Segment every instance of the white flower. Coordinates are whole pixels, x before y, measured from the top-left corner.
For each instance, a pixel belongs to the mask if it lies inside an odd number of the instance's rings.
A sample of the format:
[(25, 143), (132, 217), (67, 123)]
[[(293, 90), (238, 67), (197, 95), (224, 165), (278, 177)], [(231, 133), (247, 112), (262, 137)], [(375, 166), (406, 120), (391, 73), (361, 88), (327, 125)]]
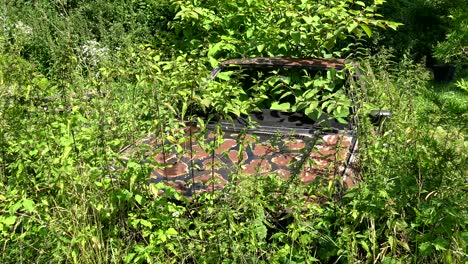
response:
[(180, 216), (180, 212), (176, 211), (172, 213), (172, 217), (177, 218)]
[(15, 28), (20, 32), (25, 35), (31, 35), (33, 33), (33, 29), (29, 26), (25, 24), (21, 21), (19, 21), (15, 23)]
[(94, 40), (90, 40), (80, 47), (81, 49), (81, 53), (83, 57), (84, 61), (85, 61), (90, 64), (96, 66), (102, 58), (103, 58), (107, 55), (108, 49), (107, 47), (101, 47), (99, 43)]

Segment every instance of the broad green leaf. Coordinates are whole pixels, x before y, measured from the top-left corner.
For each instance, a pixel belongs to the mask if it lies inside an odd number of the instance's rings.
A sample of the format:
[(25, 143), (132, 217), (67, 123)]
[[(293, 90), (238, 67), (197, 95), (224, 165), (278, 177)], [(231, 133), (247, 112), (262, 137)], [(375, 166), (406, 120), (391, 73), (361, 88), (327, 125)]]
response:
[(296, 44), (300, 43), (301, 37), (301, 33), (296, 31), (295, 32), (291, 32), (291, 37)]
[(446, 240), (442, 238), (437, 238), (433, 243), (433, 245), (437, 251), (442, 251), (446, 250), (446, 249), (449, 244), (450, 243)]
[(250, 29), (247, 29), (246, 34), (247, 38), (251, 38), (253, 34), (254, 30), (252, 28), (248, 28)]
[(335, 44), (335, 39), (333, 38), (328, 40), (324, 43), (324, 47), (328, 50), (330, 51), (334, 48)]
[(281, 103), (281, 104), (278, 102), (273, 102), (271, 105), (270, 109), (275, 110), (286, 111), (290, 109), (290, 103)]
[(160, 241), (165, 242), (167, 240), (167, 236), (166, 235), (163, 231), (159, 229), (159, 231), (158, 229), (156, 233), (157, 235), (159, 240), (162, 240)]
[(302, 16), (303, 20), (307, 23), (305, 24), (313, 25), (315, 21), (316, 22), (320, 20), (321, 19), (317, 16), (312, 17), (308, 16), (304, 16), (303, 18)]
[(350, 23), (347, 28), (348, 32), (351, 33), (358, 25), (359, 24), (355, 21), (354, 21)]
[(141, 224), (146, 227), (151, 228), (152, 228), (152, 226), (151, 222), (150, 222), (147, 220), (143, 219), (139, 219), (140, 224)]
[(6, 225), (8, 227), (13, 225), (16, 221), (17, 217), (14, 215), (12, 215), (6, 218), (2, 221), (4, 225)]
[(220, 42), (217, 43), (213, 45), (210, 45), (208, 53), (209, 58), (210, 57), (214, 57), (218, 51), (219, 51), (223, 48), (221, 47), (226, 43)]
[(257, 47), (256, 47), (258, 51), (259, 53), (260, 51), (260, 53), (264, 50), (265, 46), (264, 44), (259, 44), (261, 45), (257, 45)]
[(365, 5), (365, 3), (361, 1), (356, 1), (355, 4), (359, 5), (364, 7)]
[(209, 61), (212, 68), (216, 68), (219, 64), (218, 60), (217, 60), (213, 57), (209, 57)]
[(369, 37), (373, 36), (372, 35), (372, 33), (369, 27), (365, 24), (360, 24), (360, 26), (365, 32), (368, 36)]
[(233, 72), (220, 72), (216, 77), (222, 80), (226, 81), (230, 80), (230, 76), (231, 76)]
[(404, 25), (401, 23), (389, 21), (385, 21), (386, 25), (392, 29), (395, 30), (397, 30), (399, 26), (400, 26)]
[(135, 196), (135, 200), (138, 204), (142, 205), (143, 197), (141, 195), (137, 194)]
[(174, 236), (179, 234), (178, 233), (175, 229), (171, 227), (171, 229), (170, 227), (167, 231), (166, 229), (166, 235), (170, 236)]
[(35, 204), (32, 200), (26, 199), (24, 200), (23, 201), (23, 207), (26, 211), (31, 213), (32, 212), (35, 210)]
[(304, 16), (303, 19), (306, 23), (307, 24), (311, 25), (309, 24), (311, 24), (313, 20), (312, 21), (312, 17), (308, 16)]
[(418, 248), (419, 248), (420, 251), (422, 255), (427, 256), (431, 254), (433, 247), (431, 243), (432, 242), (423, 242), (425, 243), (421, 243)]
[(319, 102), (315, 101), (313, 102), (311, 102), (307, 108), (305, 110), (305, 114), (310, 117), (316, 114), (317, 109)]

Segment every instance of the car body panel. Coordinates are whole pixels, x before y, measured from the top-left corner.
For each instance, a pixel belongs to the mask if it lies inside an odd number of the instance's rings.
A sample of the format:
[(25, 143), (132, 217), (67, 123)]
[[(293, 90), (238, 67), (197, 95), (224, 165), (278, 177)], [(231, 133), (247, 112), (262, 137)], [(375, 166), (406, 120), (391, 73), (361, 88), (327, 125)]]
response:
[[(311, 120), (301, 113), (289, 113), (273, 110), (264, 109), (253, 113), (247, 117), (237, 117), (230, 121), (208, 122), (206, 129), (202, 129), (194, 122), (186, 122), (186, 127), (175, 136), (168, 137), (160, 134), (154, 134), (141, 140), (138, 144), (145, 144), (150, 147), (144, 154), (146, 160), (154, 164), (155, 168), (151, 173), (151, 182), (165, 182), (187, 196), (206, 191), (219, 190), (231, 181), (232, 176), (240, 174), (255, 177), (259, 177), (275, 174), (284, 180), (298, 179), (305, 184), (311, 183), (318, 178), (339, 180), (344, 187), (350, 187), (358, 182), (354, 167), (357, 148), (356, 125), (353, 119), (347, 124), (341, 124), (330, 119), (320, 122)], [(211, 74), (214, 79), (221, 70), (233, 68), (288, 68), (311, 69), (344, 69), (348, 61), (341, 59), (302, 59), (280, 58), (253, 58), (249, 59), (234, 59), (223, 62)], [(136, 150), (134, 145), (121, 151), (122, 156), (127, 157)]]

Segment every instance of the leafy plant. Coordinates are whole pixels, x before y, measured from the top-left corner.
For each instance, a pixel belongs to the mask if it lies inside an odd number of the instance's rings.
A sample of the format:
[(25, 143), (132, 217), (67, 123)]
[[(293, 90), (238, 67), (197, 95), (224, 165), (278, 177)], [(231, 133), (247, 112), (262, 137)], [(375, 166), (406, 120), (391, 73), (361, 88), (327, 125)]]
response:
[(434, 50), (434, 56), (439, 59), (447, 63), (458, 63), (462, 64), (468, 62), (468, 23), (467, 25), (468, 13), (467, 11), (468, 5), (464, 2), (457, 5), (459, 6), (454, 7), (449, 17), (451, 18), (451, 25), (450, 30), (447, 34), (445, 40), (438, 43)]
[(192, 41), (183, 43), (179, 48), (185, 50), (198, 49), (209, 57), (214, 67), (217, 58), (225, 57), (276, 56), (311, 57), (335, 56), (344, 57), (349, 54), (352, 40), (366, 36), (372, 36), (371, 27), (379, 27), (396, 29), (399, 24), (377, 18), (376, 10), (385, 1), (376, 1), (368, 5), (360, 1), (327, 1), (326, 3), (301, 1), (290, 2), (280, 1), (220, 1), (194, 2), (176, 1), (174, 5), (177, 11), (175, 19), (171, 24), (176, 33)]

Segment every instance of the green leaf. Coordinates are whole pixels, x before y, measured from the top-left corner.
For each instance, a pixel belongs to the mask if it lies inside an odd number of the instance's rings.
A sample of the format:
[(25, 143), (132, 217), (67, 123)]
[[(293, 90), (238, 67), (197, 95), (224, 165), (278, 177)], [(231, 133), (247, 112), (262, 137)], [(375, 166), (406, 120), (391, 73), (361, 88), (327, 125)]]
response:
[(315, 101), (313, 102), (311, 102), (307, 108), (305, 110), (305, 114), (310, 117), (312, 117), (316, 115), (317, 109), (319, 102)]
[(26, 211), (31, 213), (32, 212), (35, 210), (35, 204), (32, 200), (26, 199), (24, 200), (23, 201), (23, 207)]
[(265, 46), (264, 44), (261, 44), (256, 47), (258, 51), (259, 53), (260, 51), (260, 53), (264, 50)]
[(230, 80), (230, 76), (234, 73), (232, 72), (220, 72), (216, 77), (220, 79), (225, 81), (229, 81)]
[(404, 24), (396, 22), (389, 21), (385, 21), (387, 26), (394, 30), (397, 30), (398, 27)]
[(421, 243), (418, 248), (419, 248), (420, 251), (422, 255), (427, 256), (431, 254), (433, 246), (432, 246), (431, 242), (423, 242), (425, 243)]
[(303, 19), (306, 23), (306, 24), (311, 25), (314, 21), (315, 19), (316, 21), (316, 16), (312, 17), (308, 16), (304, 16)]
[(219, 42), (213, 45), (210, 45), (208, 53), (209, 58), (210, 57), (214, 57), (218, 51), (220, 51), (222, 49), (222, 45), (224, 45), (224, 43), (223, 42)]
[(151, 228), (152, 228), (152, 226), (151, 222), (148, 221), (144, 219), (139, 219), (140, 224), (141, 224), (146, 227)]
[(360, 24), (360, 26), (365, 32), (368, 36), (369, 37), (373, 36), (372, 35), (372, 33), (370, 29), (367, 25), (363, 24)]
[(143, 197), (141, 195), (137, 194), (135, 196), (135, 200), (138, 204), (142, 205), (143, 199)]
[(325, 48), (330, 51), (334, 48), (335, 44), (335, 38), (334, 38), (327, 40), (324, 44)]
[(247, 29), (246, 34), (247, 38), (251, 38), (253, 34), (253, 30), (254, 29), (251, 28)]
[(166, 235), (169, 236), (173, 236), (178, 235), (178, 233), (175, 229), (171, 227), (172, 228), (170, 228), (166, 231)]
[(312, 22), (312, 17), (308, 16), (303, 16), (305, 17), (302, 17), (305, 22), (305, 23), (310, 25)]
[(12, 226), (16, 221), (17, 217), (14, 215), (12, 215), (6, 218), (2, 221), (4, 225), (6, 225), (8, 227)]
[(365, 7), (365, 3), (361, 1), (356, 1), (355, 3), (358, 5)]
[(216, 68), (217, 67), (219, 63), (218, 60), (217, 60), (213, 57), (209, 57), (209, 61), (212, 68)]
[(354, 21), (348, 25), (347, 29), (350, 34), (358, 25), (359, 24), (355, 21)]
[(360, 243), (365, 251), (368, 253), (370, 253), (370, 250), (368, 244), (367, 245), (366, 241), (362, 240), (361, 242), (360, 240)]
[(433, 245), (437, 251), (442, 251), (446, 250), (447, 246), (448, 248), (449, 243), (448, 241), (442, 238), (438, 238), (434, 241)]
[(126, 255), (124, 261), (124, 263), (135, 263), (133, 262), (132, 261), (136, 255), (136, 253), (130, 253)]
[(297, 32), (292, 32), (291, 35), (291, 37), (296, 44), (300, 43), (301, 37), (301, 33), (296, 31)]
[(285, 111), (290, 110), (290, 103), (281, 103), (281, 104), (278, 102), (273, 102), (271, 105), (270, 109), (275, 110)]

